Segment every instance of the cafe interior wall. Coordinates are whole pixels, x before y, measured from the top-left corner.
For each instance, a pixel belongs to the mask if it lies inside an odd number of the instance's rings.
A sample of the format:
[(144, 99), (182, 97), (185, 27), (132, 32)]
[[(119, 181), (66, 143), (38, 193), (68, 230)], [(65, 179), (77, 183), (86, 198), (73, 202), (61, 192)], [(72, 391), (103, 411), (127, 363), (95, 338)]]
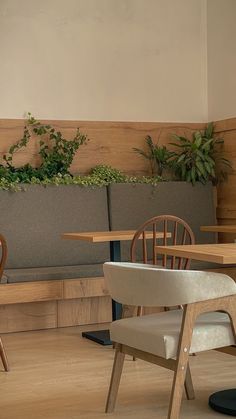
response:
[(0, 118), (22, 118), (28, 110), (38, 118), (63, 120), (118, 121), (201, 122), (207, 120), (207, 100), (206, 25), (206, 0), (98, 0), (52, 0), (41, 2), (34, 0), (5, 0), (0, 2), (0, 48), (1, 52), (0, 83), (1, 98), (0, 105)]
[[(67, 0), (52, 0), (45, 2), (26, 0), (5, 0), (0, 2), (0, 48), (1, 52), (0, 83), (1, 98), (0, 105), (0, 155), (21, 136), (24, 114), (29, 111), (39, 119), (56, 120), (57, 127), (71, 134), (72, 130), (79, 125), (90, 134), (91, 142), (78, 155), (72, 168), (73, 172), (86, 172), (96, 163), (111, 164), (128, 172), (136, 171), (142, 173), (148, 170), (146, 163), (132, 153), (132, 146), (143, 146), (145, 135), (152, 134), (154, 140), (160, 139), (161, 143), (168, 143), (171, 133), (183, 131), (189, 133), (202, 128), (208, 120), (216, 120), (216, 130), (224, 137), (227, 156), (235, 167), (236, 155), (235, 134), (236, 84), (235, 77), (236, 55), (234, 17), (236, 13), (236, 0), (149, 0), (147, 8), (147, 0)], [(219, 187), (218, 216), (223, 223), (236, 218), (236, 180), (233, 172), (226, 183)], [(34, 145), (17, 155), (18, 164), (36, 161)]]

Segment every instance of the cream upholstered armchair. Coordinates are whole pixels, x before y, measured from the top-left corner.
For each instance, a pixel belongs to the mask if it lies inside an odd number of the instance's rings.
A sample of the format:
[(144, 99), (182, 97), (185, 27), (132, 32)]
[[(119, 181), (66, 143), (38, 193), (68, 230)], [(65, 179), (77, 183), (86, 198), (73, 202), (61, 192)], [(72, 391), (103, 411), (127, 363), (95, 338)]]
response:
[(116, 350), (106, 408), (106, 413), (114, 410), (125, 354), (128, 354), (153, 363), (174, 371), (174, 376), (168, 415), (168, 419), (178, 419), (179, 415), (184, 383), (186, 388), (188, 399), (194, 398), (194, 394), (188, 362), (189, 354), (234, 345), (236, 336), (236, 283), (228, 276), (221, 274), (209, 272), (158, 269), (136, 264), (108, 262), (104, 264), (104, 272), (109, 291), (113, 299), (124, 305), (139, 306), (162, 306), (171, 307), (180, 305), (184, 308), (140, 317), (124, 318), (112, 323), (110, 331), (112, 341), (116, 343)]

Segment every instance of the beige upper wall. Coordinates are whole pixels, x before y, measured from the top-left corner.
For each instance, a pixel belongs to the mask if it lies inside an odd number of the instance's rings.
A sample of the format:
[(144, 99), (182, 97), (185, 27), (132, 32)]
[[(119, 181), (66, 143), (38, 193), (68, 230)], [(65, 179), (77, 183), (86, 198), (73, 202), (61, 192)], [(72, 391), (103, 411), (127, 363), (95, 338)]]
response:
[(208, 89), (208, 120), (217, 120), (236, 116), (236, 0), (208, 0), (207, 16), (208, 30), (207, 36), (208, 40)]
[(206, 22), (206, 0), (19, 0), (0, 0), (0, 7), (0, 118), (22, 118), (26, 111), (31, 111), (37, 118), (89, 120), (180, 121), (187, 122), (205, 121), (207, 117)]

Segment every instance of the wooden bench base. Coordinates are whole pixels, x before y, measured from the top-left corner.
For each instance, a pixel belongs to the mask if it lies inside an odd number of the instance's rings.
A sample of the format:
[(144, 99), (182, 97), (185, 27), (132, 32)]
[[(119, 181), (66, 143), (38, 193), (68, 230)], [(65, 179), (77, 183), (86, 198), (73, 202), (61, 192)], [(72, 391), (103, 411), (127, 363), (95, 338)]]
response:
[(0, 287), (0, 334), (3, 333), (44, 329), (69, 326), (111, 322), (111, 300), (105, 287), (104, 278), (88, 278), (53, 281), (43, 281), (8, 284), (2, 284)]

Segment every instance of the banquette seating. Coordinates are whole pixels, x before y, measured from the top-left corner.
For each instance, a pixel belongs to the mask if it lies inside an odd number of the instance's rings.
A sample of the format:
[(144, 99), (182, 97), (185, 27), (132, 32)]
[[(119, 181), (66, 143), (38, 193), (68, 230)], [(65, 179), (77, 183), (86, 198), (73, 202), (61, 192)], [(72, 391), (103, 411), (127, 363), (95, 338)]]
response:
[[(104, 283), (102, 264), (110, 259), (109, 243), (94, 244), (78, 241), (62, 240), (61, 235), (65, 232), (74, 232), (120, 230), (135, 230), (146, 220), (157, 215), (166, 214), (173, 214), (183, 219), (191, 226), (198, 243), (215, 242), (215, 234), (201, 232), (199, 228), (201, 224), (215, 224), (215, 210), (212, 184), (193, 186), (184, 182), (162, 182), (156, 186), (141, 184), (116, 184), (99, 188), (60, 185), (56, 186), (25, 185), (25, 191), (13, 192), (0, 190), (0, 231), (6, 239), (8, 246), (8, 254), (4, 274), (1, 279), (0, 300), (1, 319), (0, 324), (0, 332), (13, 331), (101, 322), (110, 321), (110, 298)], [(106, 316), (95, 316), (88, 314), (88, 320), (77, 322), (81, 312), (76, 302), (91, 305), (96, 297), (98, 302), (95, 306), (95, 313), (103, 313), (102, 304), (106, 306)], [(121, 242), (121, 260), (130, 261), (130, 242)], [(39, 319), (42, 307), (49, 318), (49, 324), (45, 325), (45, 318)], [(17, 319), (18, 323), (12, 320), (6, 322), (4, 317), (9, 316), (8, 306), (11, 311), (10, 319)], [(24, 325), (16, 314), (20, 309)], [(57, 303), (55, 307), (47, 306), (49, 301)], [(28, 311), (27, 307), (30, 307), (30, 319), (26, 318)], [(54, 319), (52, 311), (56, 312)], [(26, 304), (23, 311), (22, 304)], [(83, 309), (83, 314), (88, 312)], [(63, 314), (66, 309), (67, 315)]]

